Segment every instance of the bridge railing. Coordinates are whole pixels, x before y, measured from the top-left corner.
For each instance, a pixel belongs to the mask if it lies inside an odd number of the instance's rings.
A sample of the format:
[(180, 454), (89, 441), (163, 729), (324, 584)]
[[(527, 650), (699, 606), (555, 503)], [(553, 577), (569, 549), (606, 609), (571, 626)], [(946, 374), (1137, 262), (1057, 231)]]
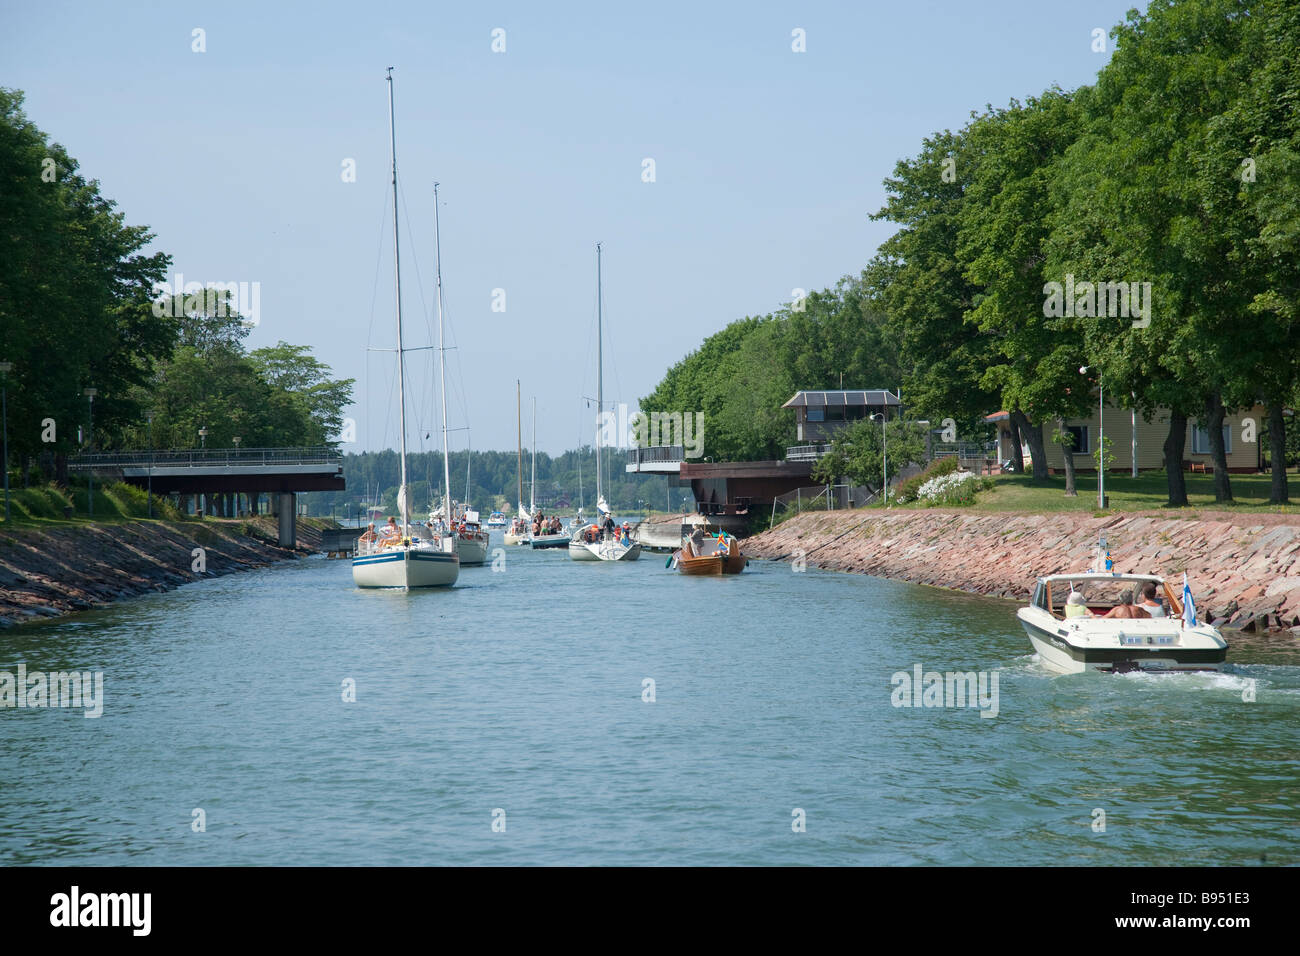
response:
[(312, 464), (341, 465), (343, 456), (331, 447), (298, 447), (294, 448), (248, 448), (169, 450), (120, 452), (109, 452), (82, 454), (68, 460), (69, 470), (81, 470), (138, 466), (171, 467), (229, 465), (249, 467), (283, 465), (308, 465)]
[(684, 445), (669, 445), (667, 446), (655, 446), (632, 448), (628, 450), (627, 459), (628, 463), (634, 465), (645, 463), (679, 463), (685, 460)]

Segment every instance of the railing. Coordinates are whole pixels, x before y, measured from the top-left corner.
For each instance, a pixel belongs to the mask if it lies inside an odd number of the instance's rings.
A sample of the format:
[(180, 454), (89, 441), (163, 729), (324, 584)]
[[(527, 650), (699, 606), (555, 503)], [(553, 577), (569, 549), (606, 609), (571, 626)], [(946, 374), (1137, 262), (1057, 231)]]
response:
[(976, 458), (997, 457), (997, 442), (980, 443), (974, 442), (960, 442), (948, 443), (938, 442), (933, 445), (933, 457), (936, 459), (955, 456), (961, 458)]
[(342, 466), (342, 455), (330, 447), (301, 447), (297, 448), (245, 448), (172, 450), (92, 453), (79, 455), (69, 460), (69, 470), (83, 470), (115, 467), (140, 466), (195, 467), (215, 465), (237, 465), (243, 467), (316, 464)]
[(653, 446), (641, 448), (632, 448), (628, 450), (628, 464), (636, 465), (646, 463), (679, 463), (685, 460), (683, 445), (671, 445), (669, 446)]
[(832, 444), (809, 444), (807, 445), (789, 446), (786, 450), (786, 461), (814, 461), (830, 453)]

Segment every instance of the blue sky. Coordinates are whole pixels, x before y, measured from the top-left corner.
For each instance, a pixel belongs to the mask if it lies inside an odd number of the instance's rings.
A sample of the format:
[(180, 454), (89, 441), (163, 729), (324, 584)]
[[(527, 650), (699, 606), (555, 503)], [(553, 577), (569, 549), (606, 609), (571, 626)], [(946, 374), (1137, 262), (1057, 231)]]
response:
[[(433, 180), (440, 180), (444, 278), (450, 343), (450, 419), (453, 447), (512, 448), (515, 442), (515, 379), (522, 379), (527, 443), (529, 397), (538, 397), (538, 448), (554, 453), (592, 439), (594, 414), (580, 400), (595, 393), (595, 242), (605, 246), (606, 402), (636, 404), (674, 363), (732, 320), (777, 309), (798, 288), (819, 289), (861, 269), (893, 227), (867, 218), (883, 204), (882, 180), (933, 131), (961, 126), (974, 108), (1091, 82), (1110, 54), (1092, 52), (1092, 29), (1118, 23), (1133, 2), (1030, 0), (698, 4), (373, 3), (31, 3), (0, 0), (0, 84), (24, 90), (31, 119), (72, 154), (133, 223), (149, 225), (186, 280), (260, 282), (260, 317), (250, 348), (285, 340), (308, 345), (341, 376), (357, 377), (357, 449), (396, 446), (392, 354), (366, 351), (394, 345), (386, 67), (395, 68), (406, 344), (428, 344), (433, 331)], [(411, 448), (437, 447), (432, 351), (408, 359)], [(806, 31), (806, 53), (792, 52), (794, 29)], [(341, 180), (345, 159), (356, 160), (356, 183)], [(505, 29), (505, 53), (491, 51), (495, 28)], [(505, 312), (492, 311), (494, 289), (505, 289)], [(655, 162), (655, 182), (641, 181), (645, 158)], [(195, 28), (203, 29), (206, 52), (192, 52)]]

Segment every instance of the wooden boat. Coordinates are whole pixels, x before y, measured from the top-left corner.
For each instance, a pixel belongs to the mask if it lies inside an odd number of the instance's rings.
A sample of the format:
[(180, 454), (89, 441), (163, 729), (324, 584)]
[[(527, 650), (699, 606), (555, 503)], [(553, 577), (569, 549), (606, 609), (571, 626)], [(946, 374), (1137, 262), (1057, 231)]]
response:
[(678, 570), (684, 574), (697, 576), (739, 574), (745, 569), (748, 559), (741, 551), (738, 542), (735, 538), (721, 537), (707, 537), (697, 553), (696, 545), (689, 540), (685, 541), (681, 550), (675, 554), (674, 559)]

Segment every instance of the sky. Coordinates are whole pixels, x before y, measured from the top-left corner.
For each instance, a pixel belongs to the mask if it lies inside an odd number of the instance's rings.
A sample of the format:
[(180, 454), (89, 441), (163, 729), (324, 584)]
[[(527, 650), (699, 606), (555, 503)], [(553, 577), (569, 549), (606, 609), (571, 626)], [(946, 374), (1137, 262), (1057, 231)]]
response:
[[(603, 242), (605, 402), (634, 409), (674, 364), (731, 321), (776, 310), (800, 289), (821, 289), (861, 270), (895, 226), (869, 218), (885, 201), (882, 180), (932, 132), (961, 127), (974, 109), (1093, 82), (1111, 52), (1094, 51), (1093, 31), (1119, 23), (1134, 0), (866, 0), (854, 3), (428, 3), (69, 2), (0, 0), (0, 85), (23, 90), (28, 118), (71, 153), (132, 224), (147, 224), (186, 281), (258, 283), (257, 322), (246, 345), (305, 344), (339, 376), (357, 379), (350, 452), (397, 446), (394, 353), (395, 338), (387, 67), (394, 67), (404, 339), (407, 348), (434, 345), (434, 180), (439, 185), (451, 448), (512, 449), (516, 441), (516, 379), (521, 383), (525, 447), (535, 398), (537, 449), (553, 454), (594, 439), (596, 379), (596, 242)], [(410, 449), (440, 448), (436, 352), (407, 355)], [(846, 382), (845, 387), (882, 388), (898, 383)]]

